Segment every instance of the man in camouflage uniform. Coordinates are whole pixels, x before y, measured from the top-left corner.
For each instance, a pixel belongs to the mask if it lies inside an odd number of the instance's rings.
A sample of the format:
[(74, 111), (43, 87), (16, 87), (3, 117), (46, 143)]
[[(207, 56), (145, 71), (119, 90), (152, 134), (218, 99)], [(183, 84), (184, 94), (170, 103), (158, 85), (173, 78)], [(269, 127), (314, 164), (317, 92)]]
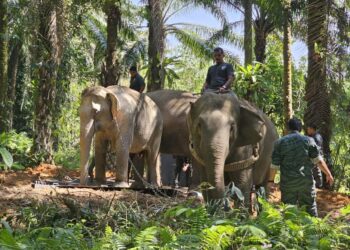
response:
[(319, 151), (319, 149), (314, 140), (314, 139), (300, 134), (301, 128), (301, 124), (300, 120), (293, 118), (288, 121), (288, 125), (290, 133), (275, 142), (272, 158), (272, 168), (280, 170), (280, 186), (283, 203), (304, 206), (311, 215), (317, 216), (316, 195), (315, 184), (312, 173), (312, 170), (315, 164), (326, 174), (326, 180), (331, 186), (333, 182), (333, 178)]

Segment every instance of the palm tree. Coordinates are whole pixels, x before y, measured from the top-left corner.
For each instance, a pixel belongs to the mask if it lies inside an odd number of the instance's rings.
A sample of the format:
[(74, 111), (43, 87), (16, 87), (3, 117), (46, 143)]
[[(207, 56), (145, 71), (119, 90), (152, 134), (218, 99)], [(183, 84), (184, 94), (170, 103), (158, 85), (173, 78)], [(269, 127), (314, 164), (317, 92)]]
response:
[(284, 101), (284, 123), (285, 127), (284, 130), (286, 134), (288, 130), (287, 122), (291, 118), (293, 114), (292, 97), (292, 69), (291, 46), (291, 0), (286, 0), (283, 13), (284, 24), (283, 22), (284, 29), (283, 42), (283, 50), (284, 72), (283, 82), (284, 88), (284, 93), (283, 97)]
[[(149, 15), (149, 73), (148, 90), (154, 90), (162, 88), (164, 84), (165, 72), (162, 66), (162, 60), (164, 59), (165, 39), (170, 34), (174, 35), (184, 46), (192, 51), (195, 55), (210, 59), (212, 55), (212, 49), (215, 44), (219, 42), (228, 42), (240, 47), (242, 46), (241, 38), (232, 33), (231, 29), (235, 24), (228, 23), (227, 18), (220, 5), (226, 1), (220, 0), (192, 0), (188, 1), (184, 0), (174, 0), (152, 1), (148, 1)], [(169, 23), (169, 19), (176, 14), (182, 11), (194, 7), (201, 7), (208, 10), (222, 22), (222, 29), (211, 29), (203, 25), (196, 25), (189, 23)], [(237, 60), (232, 56), (228, 55), (231, 60)], [(155, 14), (150, 14), (152, 10)], [(150, 4), (154, 4), (153, 8)], [(156, 37), (161, 38), (156, 40)]]
[(7, 8), (7, 0), (0, 0), (0, 132), (9, 130), (9, 126), (7, 110), (7, 95), (8, 85), (7, 74), (8, 52), (8, 40), (7, 36), (8, 32)]
[(253, 43), (252, 23), (252, 0), (245, 0), (244, 2), (243, 0), (244, 14), (244, 44), (245, 60), (244, 62), (245, 66), (250, 65), (253, 63), (253, 47), (252, 49)]
[(42, 0), (38, 6), (39, 21), (38, 38), (38, 42), (40, 46), (38, 53), (38, 58), (40, 61), (39, 76), (38, 97), (36, 101), (34, 131), (34, 151), (42, 156), (42, 162), (53, 163), (52, 150), (52, 123), (55, 99), (56, 95), (56, 84), (58, 67), (59, 67), (61, 59), (63, 47), (64, 27), (64, 0), (53, 1), (47, 0)]
[(121, 18), (120, 1), (106, 0), (103, 9), (107, 17), (107, 46), (105, 60), (105, 67), (102, 68), (102, 72), (104, 77), (102, 84), (104, 86), (115, 85), (118, 83), (120, 76), (118, 73), (118, 68), (117, 51), (116, 51), (118, 40), (118, 35), (121, 25)]
[(319, 128), (324, 140), (324, 152), (327, 156), (330, 151), (329, 144), (331, 133), (331, 119), (330, 96), (326, 81), (326, 57), (328, 37), (327, 30), (327, 24), (328, 2), (327, 0), (308, 0), (307, 13), (308, 18), (307, 23), (308, 28), (307, 35), (308, 57), (308, 69), (305, 98), (307, 103), (307, 107), (304, 116), (304, 120), (306, 124), (316, 124)]
[[(146, 60), (147, 55), (147, 42), (146, 33), (143, 31), (141, 26), (142, 20), (141, 16), (142, 10), (131, 4), (125, 4), (117, 5), (118, 11), (122, 14), (118, 23), (118, 29), (116, 29), (112, 22), (108, 22), (108, 14), (107, 17), (107, 23), (103, 22), (104, 17), (101, 13), (95, 10), (85, 14), (83, 18), (83, 25), (82, 30), (86, 33), (89, 40), (94, 46), (92, 58), (96, 71), (102, 70), (101, 84), (104, 85), (119, 84), (120, 77), (127, 73), (130, 66), (141, 63), (141, 62)], [(113, 79), (110, 81), (106, 81), (107, 69), (107, 63), (112, 66), (109, 74)], [(104, 7), (106, 13), (108, 8)], [(100, 6), (95, 6), (99, 8)]]
[(149, 43), (148, 49), (149, 67), (148, 82), (150, 83), (148, 86), (148, 91), (158, 90), (162, 88), (164, 83), (164, 78), (162, 72), (161, 62), (164, 56), (165, 42), (164, 19), (163, 13), (165, 8), (166, 1), (162, 0), (148, 0), (148, 9)]

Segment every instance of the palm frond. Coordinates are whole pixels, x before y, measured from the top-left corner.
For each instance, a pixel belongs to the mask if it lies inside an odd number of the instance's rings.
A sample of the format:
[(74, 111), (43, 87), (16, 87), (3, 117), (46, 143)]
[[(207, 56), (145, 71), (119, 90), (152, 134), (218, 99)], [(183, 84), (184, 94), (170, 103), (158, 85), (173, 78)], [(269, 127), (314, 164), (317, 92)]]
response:
[(88, 31), (88, 33), (92, 39), (94, 39), (97, 43), (97, 45), (104, 49), (108, 48), (107, 47), (106, 28), (106, 24), (104, 23), (102, 23), (97, 19), (91, 15), (89, 15), (84, 22), (86, 30)]
[(173, 27), (170, 31), (184, 46), (192, 51), (195, 55), (200, 57), (211, 58), (212, 54), (212, 48), (208, 46), (208, 45), (205, 41), (205, 40), (199, 38), (195, 35), (188, 32), (184, 30), (178, 29), (177, 27)]

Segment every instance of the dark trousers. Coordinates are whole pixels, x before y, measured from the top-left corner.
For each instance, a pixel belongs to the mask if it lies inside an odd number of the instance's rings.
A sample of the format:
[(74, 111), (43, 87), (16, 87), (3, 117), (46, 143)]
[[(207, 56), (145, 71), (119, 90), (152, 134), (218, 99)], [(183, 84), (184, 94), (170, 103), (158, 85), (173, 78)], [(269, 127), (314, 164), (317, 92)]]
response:
[[(176, 164), (174, 176), (173, 183), (173, 184), (176, 188), (179, 184), (181, 173), (183, 172), (182, 169), (184, 165), (184, 164), (188, 163), (188, 159), (185, 157), (180, 156), (176, 156)], [(190, 187), (191, 183), (192, 172), (192, 168), (191, 163), (190, 165), (184, 173), (185, 173), (186, 177), (186, 187)]]

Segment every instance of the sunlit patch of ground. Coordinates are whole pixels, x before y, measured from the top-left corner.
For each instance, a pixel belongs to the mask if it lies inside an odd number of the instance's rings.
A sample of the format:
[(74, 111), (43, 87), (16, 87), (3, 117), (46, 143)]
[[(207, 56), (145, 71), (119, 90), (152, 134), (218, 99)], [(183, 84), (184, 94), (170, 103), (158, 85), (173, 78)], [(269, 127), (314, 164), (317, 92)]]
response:
[[(31, 182), (38, 180), (55, 179), (57, 180), (74, 179), (79, 177), (79, 171), (75, 170), (71, 170), (51, 165), (43, 164), (35, 168), (29, 168), (25, 171), (0, 172), (0, 218), (6, 215), (13, 214), (21, 208), (26, 206), (30, 206), (33, 202), (46, 200), (56, 202), (61, 202), (63, 198), (70, 198), (76, 202), (83, 204), (88, 202), (94, 204), (109, 203), (112, 199), (130, 202), (136, 202), (142, 206), (148, 207), (151, 206), (157, 206), (160, 208), (165, 205), (170, 206), (186, 199), (185, 194), (181, 193), (174, 197), (164, 197), (147, 194), (129, 190), (117, 191), (105, 191), (88, 189), (72, 188), (67, 189), (50, 187), (40, 188), (31, 188)], [(346, 195), (325, 190), (318, 190), (317, 197), (318, 208), (320, 216), (324, 216), (330, 212), (336, 217), (340, 208), (350, 204), (350, 197)], [(277, 190), (270, 195), (269, 200), (274, 203), (280, 202), (280, 191)], [(108, 172), (106, 177), (112, 177), (114, 173)]]

